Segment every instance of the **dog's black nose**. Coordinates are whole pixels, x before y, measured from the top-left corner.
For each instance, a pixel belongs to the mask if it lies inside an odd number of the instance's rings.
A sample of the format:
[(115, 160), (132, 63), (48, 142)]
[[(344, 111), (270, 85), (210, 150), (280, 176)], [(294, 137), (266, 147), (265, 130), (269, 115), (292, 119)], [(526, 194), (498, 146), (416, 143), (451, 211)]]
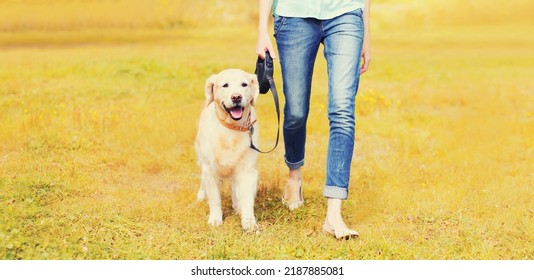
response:
[(241, 102), (242, 98), (241, 94), (233, 94), (231, 97), (232, 102), (237, 103)]

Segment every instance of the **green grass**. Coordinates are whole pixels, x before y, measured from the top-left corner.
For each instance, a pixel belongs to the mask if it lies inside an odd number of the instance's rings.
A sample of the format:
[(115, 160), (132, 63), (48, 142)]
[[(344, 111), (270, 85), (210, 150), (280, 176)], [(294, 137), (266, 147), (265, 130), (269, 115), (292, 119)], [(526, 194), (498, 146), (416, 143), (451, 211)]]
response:
[[(232, 212), (228, 187), (223, 188), (224, 225), (216, 229), (207, 225), (208, 203), (195, 201), (200, 178), (193, 147), (197, 121), (204, 98), (203, 87), (208, 76), (229, 67), (253, 71), (256, 34), (253, 22), (245, 27), (205, 28), (134, 28), (134, 33), (123, 29), (5, 32), (0, 33), (0, 259), (532, 259), (534, 255), (533, 201), (534, 161), (534, 41), (522, 22), (505, 24), (453, 26), (416, 31), (412, 27), (401, 30), (379, 29), (373, 33), (373, 60), (370, 71), (363, 76), (357, 102), (357, 136), (349, 198), (344, 205), (345, 221), (361, 233), (361, 238), (341, 243), (320, 231), (326, 207), (322, 192), (327, 139), (325, 64), (320, 51), (314, 80), (304, 179), (305, 206), (291, 213), (280, 204), (286, 175), (282, 146), (269, 155), (259, 155), (260, 182), (255, 208), (261, 234), (242, 233), (238, 215)], [(270, 96), (261, 96), (258, 103), (262, 147), (272, 147), (276, 130), (274, 109)], [(277, 72), (278, 88), (283, 87)]]

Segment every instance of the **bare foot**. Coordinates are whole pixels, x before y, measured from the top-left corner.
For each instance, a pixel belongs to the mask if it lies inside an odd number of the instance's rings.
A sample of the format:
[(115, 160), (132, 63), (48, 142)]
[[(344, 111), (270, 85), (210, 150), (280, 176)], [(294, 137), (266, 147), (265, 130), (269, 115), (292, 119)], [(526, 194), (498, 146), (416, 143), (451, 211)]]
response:
[(323, 225), (323, 230), (328, 233), (333, 234), (338, 239), (348, 239), (359, 236), (359, 233), (356, 231), (348, 228), (344, 222), (341, 213), (341, 208), (342, 200), (338, 199), (328, 198), (327, 205), (327, 213), (325, 221)]
[(294, 210), (302, 205), (304, 201), (302, 195), (302, 179), (300, 169), (290, 170), (289, 176), (285, 190), (282, 198), (282, 202), (287, 205), (290, 210)]

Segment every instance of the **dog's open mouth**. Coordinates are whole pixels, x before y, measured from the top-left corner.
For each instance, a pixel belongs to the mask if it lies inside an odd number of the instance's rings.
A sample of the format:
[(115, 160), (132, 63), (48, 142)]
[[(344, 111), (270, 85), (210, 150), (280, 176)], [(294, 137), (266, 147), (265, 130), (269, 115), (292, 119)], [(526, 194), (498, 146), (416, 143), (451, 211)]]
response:
[(223, 106), (226, 111), (230, 116), (233, 120), (240, 120), (243, 116), (243, 111), (244, 111), (243, 107), (239, 106), (238, 105), (231, 108), (226, 107), (223, 103)]

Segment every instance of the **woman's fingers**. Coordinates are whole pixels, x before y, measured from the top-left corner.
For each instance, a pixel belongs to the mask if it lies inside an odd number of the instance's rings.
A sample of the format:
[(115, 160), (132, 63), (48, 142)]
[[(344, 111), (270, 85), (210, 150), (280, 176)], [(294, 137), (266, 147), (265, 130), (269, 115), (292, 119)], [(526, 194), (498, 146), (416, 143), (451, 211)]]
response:
[(363, 64), (361, 66), (360, 71), (360, 75), (365, 73), (367, 70), (369, 66), (371, 58), (369, 54), (367, 52), (363, 52), (362, 54)]
[(272, 43), (268, 35), (264, 35), (260, 34), (258, 38), (258, 40), (256, 50), (256, 54), (263, 59), (265, 59), (265, 51), (268, 50), (272, 58), (274, 59), (276, 58), (276, 54), (273, 47)]

